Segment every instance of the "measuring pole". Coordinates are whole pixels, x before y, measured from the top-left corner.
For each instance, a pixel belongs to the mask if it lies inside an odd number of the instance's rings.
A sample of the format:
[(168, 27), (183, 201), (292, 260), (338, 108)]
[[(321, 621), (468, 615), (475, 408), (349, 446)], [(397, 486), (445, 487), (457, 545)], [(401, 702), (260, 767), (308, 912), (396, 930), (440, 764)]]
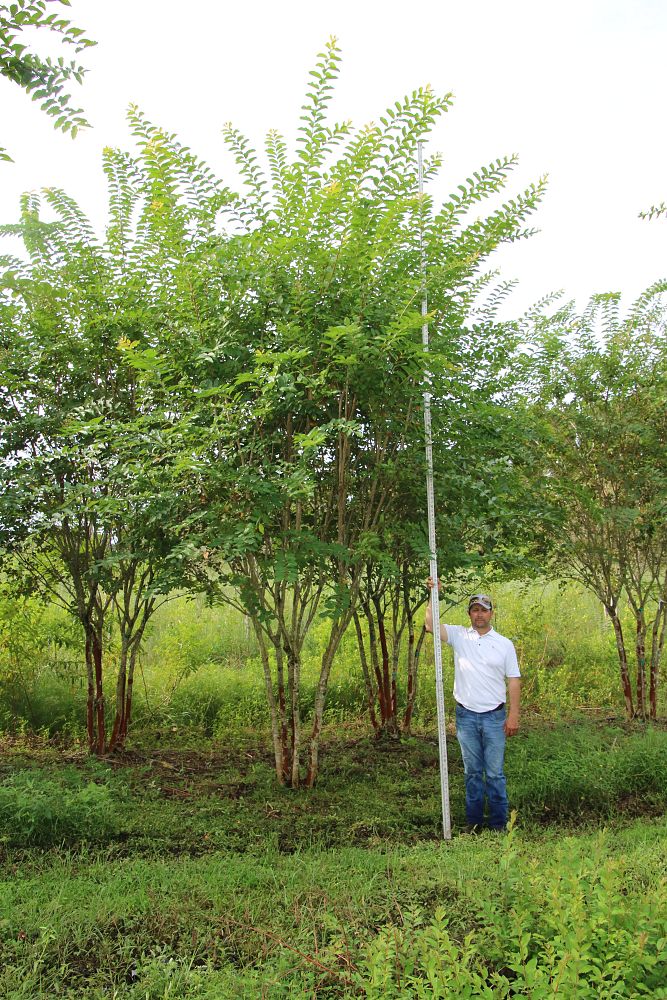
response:
[[(430, 554), (430, 575), (435, 584), (431, 591), (437, 713), (443, 829), (444, 840), (451, 840), (451, 829), (445, 713), (442, 668), (437, 559), (436, 546), (432, 447), (430, 374), (426, 373), (426, 386), (423, 396), (426, 459), (426, 476), (429, 546)], [(429, 333), (427, 319), (427, 301), (423, 231), (423, 225), (420, 225), (420, 238), (421, 266), (423, 286), (421, 309), (422, 319), (422, 341), (425, 354), (429, 352)], [(420, 202), (423, 198), (423, 174), (422, 141), (418, 141), (418, 174)]]

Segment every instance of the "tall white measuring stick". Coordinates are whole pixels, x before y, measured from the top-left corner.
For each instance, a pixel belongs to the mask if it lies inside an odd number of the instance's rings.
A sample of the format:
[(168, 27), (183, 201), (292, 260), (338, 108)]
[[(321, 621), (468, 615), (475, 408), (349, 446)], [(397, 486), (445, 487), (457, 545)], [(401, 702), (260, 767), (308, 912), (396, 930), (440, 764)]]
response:
[[(451, 826), (449, 796), (449, 788), (442, 667), (442, 649), (441, 645), (437, 561), (435, 523), (432, 445), (430, 375), (426, 375), (426, 389), (423, 394), (427, 479), (426, 484), (427, 492), (428, 528), (430, 559), (430, 575), (435, 584), (431, 592), (434, 650), (440, 774), (442, 808), (443, 834), (445, 840), (451, 840)], [(422, 329), (422, 341), (425, 354), (429, 349), (429, 333), (427, 319), (427, 300), (423, 235), (423, 226), (420, 226), (420, 242), (423, 289), (421, 311), (423, 320)], [(418, 174), (420, 199), (423, 199), (423, 171), (422, 142), (418, 141)]]

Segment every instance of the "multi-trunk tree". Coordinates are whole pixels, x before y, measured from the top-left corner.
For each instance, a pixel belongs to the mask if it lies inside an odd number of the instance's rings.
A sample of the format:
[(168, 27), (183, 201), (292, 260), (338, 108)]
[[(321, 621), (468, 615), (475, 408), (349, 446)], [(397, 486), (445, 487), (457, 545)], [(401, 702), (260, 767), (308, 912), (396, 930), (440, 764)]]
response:
[[(174, 274), (195, 241), (177, 242), (174, 224), (165, 226), (153, 148), (139, 162), (112, 150), (105, 151), (104, 164), (109, 183), (109, 226), (102, 242), (74, 201), (58, 190), (23, 198), (21, 222), (2, 231), (23, 239), (27, 257), (1, 259), (0, 311), (0, 550), (18, 587), (47, 594), (77, 619), (83, 629), (88, 693), (88, 736), (91, 750), (100, 753), (124, 741), (131, 712), (133, 675), (140, 643), (150, 616), (163, 598), (158, 596), (158, 579), (165, 550), (153, 537), (155, 496), (152, 471), (163, 459), (163, 432), (170, 419), (163, 400), (153, 399), (136, 370), (123, 361), (131, 344), (155, 345), (165, 322)], [(116, 714), (110, 727), (106, 708), (104, 648), (110, 615), (116, 622), (121, 641), (116, 673)]]
[[(541, 487), (561, 521), (553, 540), (560, 567), (593, 591), (603, 604), (614, 628), (627, 717), (656, 717), (659, 671), (667, 625), (667, 346), (665, 299), (666, 284), (651, 286), (622, 317), (619, 295), (596, 295), (580, 316), (570, 304), (538, 322), (539, 411), (543, 425), (535, 441), (543, 459)], [(624, 632), (621, 602), (624, 596), (635, 624), (632, 642)], [(635, 685), (633, 693), (628, 646), (634, 645)]]
[[(489, 334), (470, 320), (485, 260), (498, 244), (526, 236), (525, 221), (541, 199), (541, 183), (476, 217), (479, 202), (502, 191), (515, 161), (502, 159), (479, 171), (438, 209), (417, 194), (416, 146), (450, 102), (422, 89), (389, 108), (378, 123), (356, 132), (348, 123), (329, 124), (326, 113), (340, 58), (332, 42), (317, 64), (303, 110), (296, 155), (290, 158), (283, 137), (271, 132), (266, 143), (267, 174), (246, 139), (231, 126), (224, 130), (245, 187), (235, 195), (172, 136), (130, 113), (139, 155), (104, 154), (111, 193), (111, 219), (105, 243), (99, 247), (77, 210), (60, 195), (48, 195), (60, 221), (51, 227), (40, 220), (36, 203), (27, 200), (19, 233), (27, 238), (30, 262), (8, 264), (1, 320), (10, 382), (1, 404), (8, 442), (0, 468), (7, 488), (0, 512), (5, 545), (41, 571), (53, 547), (72, 580), (76, 570), (85, 585), (67, 601), (90, 633), (91, 704), (103, 708), (102, 690), (96, 691), (96, 628), (110, 600), (129, 626), (146, 620), (123, 595), (151, 596), (177, 586), (206, 590), (212, 600), (231, 600), (251, 617), (259, 643), (270, 709), (277, 775), (287, 785), (315, 783), (328, 680), (336, 649), (354, 614), (364, 574), (406, 506), (400, 477), (415, 478), (415, 457), (423, 448), (421, 403), (428, 365), (421, 346), (421, 293), (426, 280), (431, 334), (428, 375), (431, 392), (452, 413), (475, 405), (480, 359)], [(305, 757), (300, 682), (303, 642), (316, 615), (330, 620)], [(143, 567), (155, 565), (155, 573), (136, 586)], [(426, 165), (427, 182), (439, 165), (434, 157)], [(487, 484), (468, 482), (469, 490), (483, 492)]]
[[(487, 580), (499, 574), (529, 575), (536, 569), (527, 549), (536, 497), (523, 467), (527, 453), (523, 440), (529, 427), (524, 407), (517, 407), (519, 331), (516, 324), (498, 322), (495, 306), (501, 290), (494, 290), (487, 301), (470, 310), (466, 329), (474, 349), (461, 355), (461, 364), (440, 378), (439, 394), (433, 396), (433, 430), (439, 574), (443, 584), (442, 605), (458, 603), (466, 585), (482, 576)], [(364, 571), (354, 620), (372, 725), (377, 733), (409, 732), (416, 706), (418, 665), (425, 634), (423, 625), (416, 626), (419, 609), (426, 603), (425, 570), (429, 559), (426, 530), (425, 464), (421, 425), (417, 428), (394, 482), (392, 516), (383, 520), (376, 550), (371, 554)]]
[[(329, 124), (326, 112), (340, 57), (333, 42), (318, 61), (303, 110), (296, 156), (290, 159), (283, 137), (271, 132), (266, 142), (267, 175), (246, 139), (230, 126), (225, 133), (246, 186), (236, 205), (236, 220), (226, 219), (200, 280), (212, 282), (221, 309), (215, 322), (181, 330), (189, 350), (155, 357), (129, 351), (128, 360), (172, 382), (184, 449), (172, 485), (172, 524), (177, 525), (179, 503), (194, 490), (201, 501), (183, 509), (181, 527), (175, 527), (172, 564), (189, 586), (207, 587), (212, 598), (231, 599), (252, 618), (262, 655), (279, 781), (294, 786), (315, 783), (327, 686), (335, 651), (354, 614), (365, 573), (382, 548), (387, 526), (404, 515), (404, 499), (397, 484), (423, 450), (421, 403), (427, 367), (421, 344), (422, 259), (426, 262), (432, 341), (428, 364), (433, 394), (450, 397), (458, 381), (473, 387), (478, 333), (467, 323), (484, 261), (498, 244), (524, 235), (524, 223), (543, 191), (539, 184), (480, 218), (472, 216), (479, 202), (503, 189), (514, 161), (498, 161), (471, 178), (438, 210), (417, 194), (417, 144), (450, 102), (422, 89), (389, 108), (378, 124), (356, 132), (349, 124)], [(322, 660), (304, 768), (300, 687), (301, 659), (305, 635), (317, 614), (330, 618), (329, 637)], [(434, 158), (426, 166), (427, 180), (438, 166)]]

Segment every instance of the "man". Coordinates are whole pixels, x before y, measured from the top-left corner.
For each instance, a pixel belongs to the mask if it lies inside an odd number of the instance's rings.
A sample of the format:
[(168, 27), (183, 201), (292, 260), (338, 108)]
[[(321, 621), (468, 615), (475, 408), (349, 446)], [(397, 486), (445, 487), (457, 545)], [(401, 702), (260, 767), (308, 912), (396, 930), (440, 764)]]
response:
[[(505, 738), (516, 734), (519, 727), (520, 675), (515, 648), (511, 641), (498, 633), (492, 628), (493, 604), (489, 595), (477, 594), (469, 598), (468, 607), (471, 626), (441, 625), (441, 638), (453, 648), (455, 669), (454, 696), (456, 703), (456, 727), (464, 764), (466, 797), (466, 812), (468, 827), (473, 833), (484, 826), (485, 796), (488, 801), (488, 828), (501, 831), (507, 824), (509, 811), (504, 770)], [(425, 623), (426, 631), (432, 631), (432, 609), (429, 601)], [(506, 713), (506, 677), (510, 705)], [(432, 588), (433, 582), (430, 578), (427, 585)]]

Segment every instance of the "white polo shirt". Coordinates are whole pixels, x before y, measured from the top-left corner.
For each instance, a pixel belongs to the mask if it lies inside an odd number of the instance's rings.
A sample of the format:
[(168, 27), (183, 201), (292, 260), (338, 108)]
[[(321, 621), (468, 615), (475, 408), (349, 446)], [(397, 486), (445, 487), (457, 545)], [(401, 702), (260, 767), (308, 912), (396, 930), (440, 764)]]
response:
[(472, 711), (479, 712), (489, 711), (506, 701), (506, 690), (505, 677), (521, 677), (515, 649), (512, 642), (492, 629), (481, 636), (473, 627), (446, 625), (447, 641), (453, 650), (455, 670), (454, 697), (457, 702)]

